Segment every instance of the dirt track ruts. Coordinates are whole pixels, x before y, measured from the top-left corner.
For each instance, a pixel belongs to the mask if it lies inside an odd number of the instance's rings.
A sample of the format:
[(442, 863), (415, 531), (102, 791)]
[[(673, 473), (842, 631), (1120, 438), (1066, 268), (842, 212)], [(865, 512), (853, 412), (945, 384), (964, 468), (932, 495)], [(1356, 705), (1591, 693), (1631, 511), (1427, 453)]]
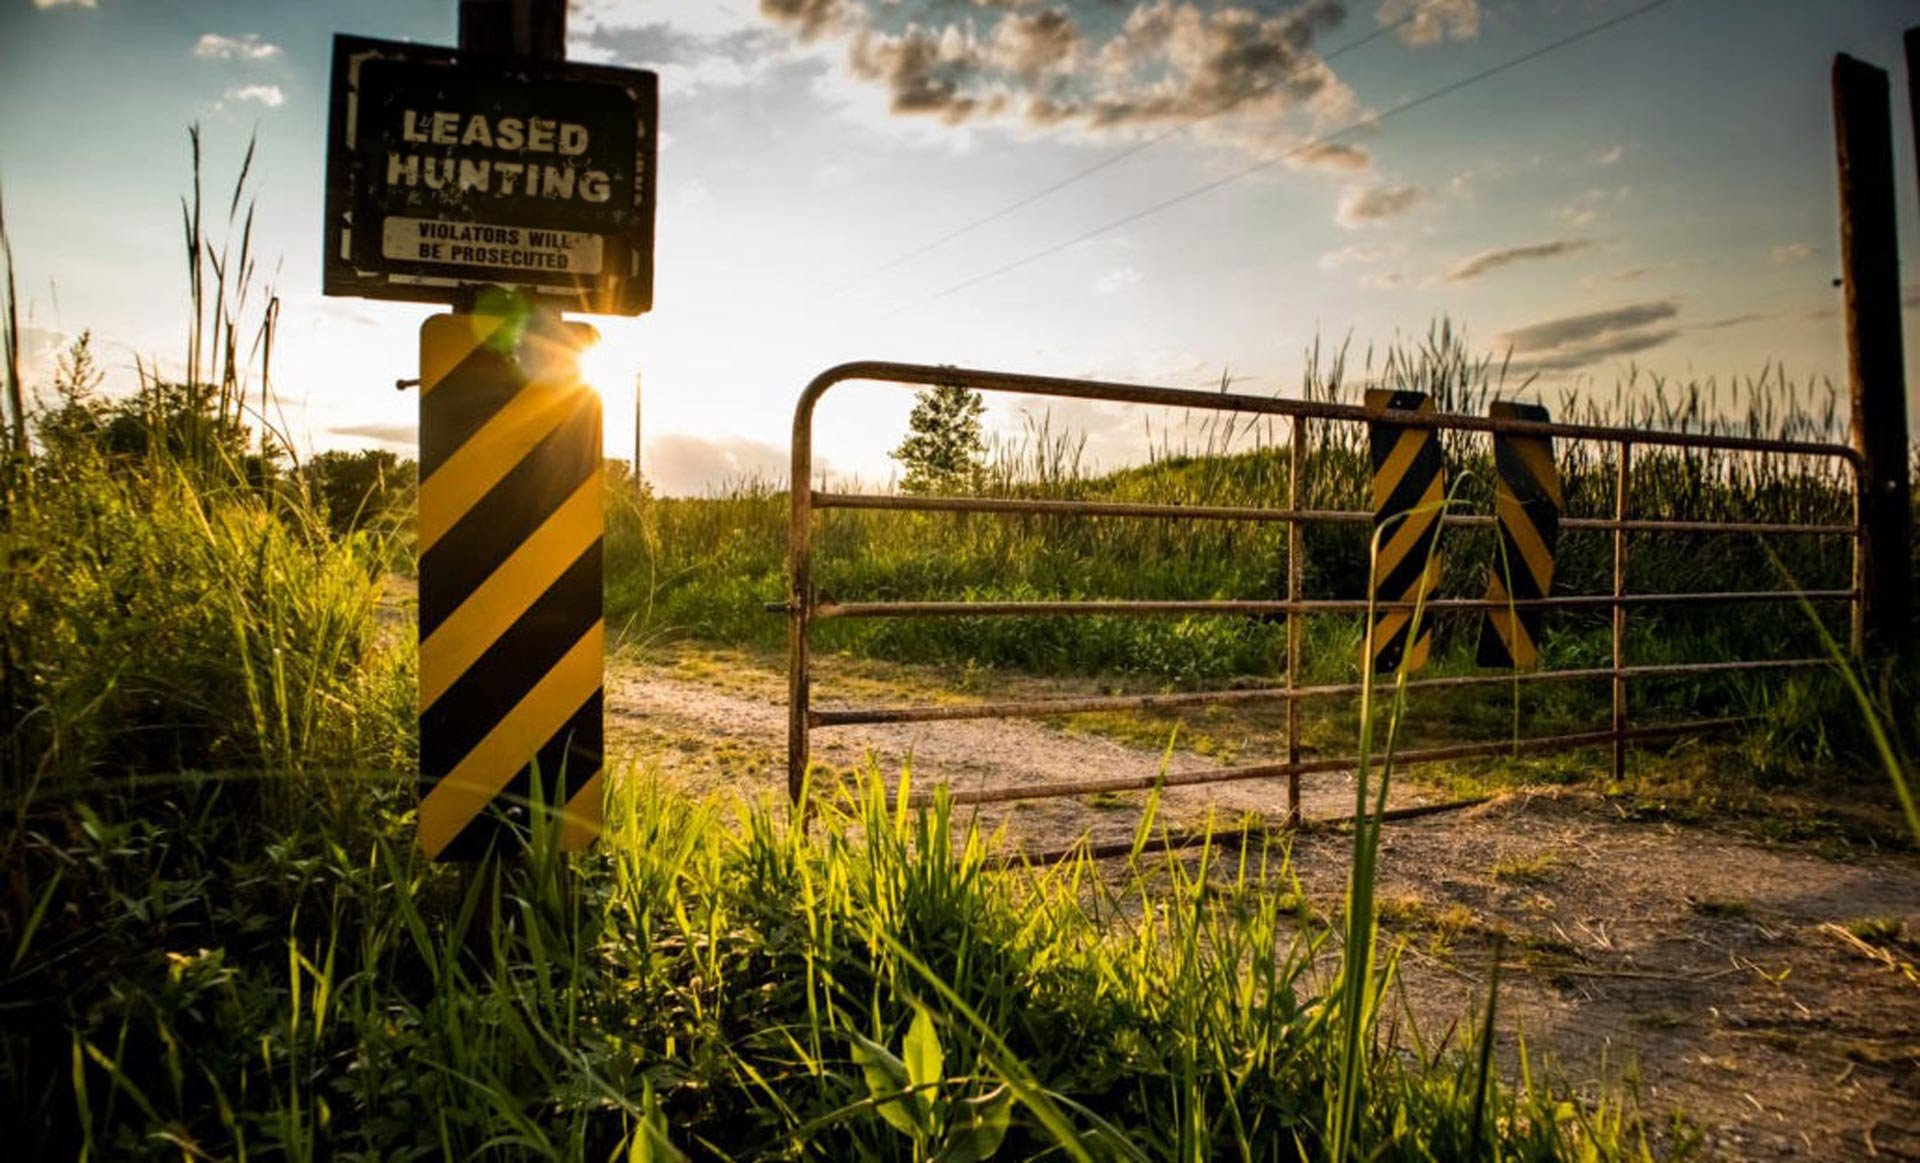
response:
[[(1505, 949), (1499, 1027), (1555, 1061), (1571, 1083), (1637, 1068), (1642, 1101), (1652, 1112), (1681, 1111), (1702, 1128), (1714, 1158), (1920, 1158), (1920, 978), (1851, 944), (1836, 930), (1863, 917), (1890, 917), (1920, 932), (1920, 862), (1908, 856), (1831, 860), (1795, 845), (1766, 845), (1730, 831), (1627, 820), (1598, 793), (1556, 792), (1510, 796), (1481, 808), (1393, 825), (1386, 837), (1380, 885), (1390, 932), (1401, 941), (1405, 1003), (1429, 1034), (1439, 1033), (1485, 998), (1486, 963), (1496, 947)], [(785, 705), (778, 676), (755, 666), (692, 678), (661, 667), (617, 668), (609, 677), (609, 723), (616, 760), (623, 751), (692, 790), (776, 794), (784, 782)], [(815, 735), (815, 757), (843, 772), (870, 761), (889, 774), (911, 757), (916, 787), (944, 778), (957, 788), (1093, 779), (1153, 772), (1161, 754), (1032, 722), (983, 720), (846, 728)], [(1055, 798), (981, 814), (1028, 847), (1056, 846), (1085, 833), (1107, 840), (1132, 834), (1140, 796)], [(1164, 801), (1169, 819), (1196, 819), (1209, 805), (1281, 818), (1286, 804), (1281, 780), (1171, 790)], [(1347, 840), (1324, 832), (1295, 839), (1293, 865), (1317, 908), (1338, 909), (1347, 867)], [(1304, 802), (1308, 816), (1351, 812), (1351, 780), (1310, 776)], [(1495, 864), (1518, 859), (1542, 863), (1526, 884), (1494, 873)], [(1183, 753), (1172, 764), (1183, 771), (1214, 761)], [(1417, 802), (1421, 789), (1409, 787), (1398, 802)]]

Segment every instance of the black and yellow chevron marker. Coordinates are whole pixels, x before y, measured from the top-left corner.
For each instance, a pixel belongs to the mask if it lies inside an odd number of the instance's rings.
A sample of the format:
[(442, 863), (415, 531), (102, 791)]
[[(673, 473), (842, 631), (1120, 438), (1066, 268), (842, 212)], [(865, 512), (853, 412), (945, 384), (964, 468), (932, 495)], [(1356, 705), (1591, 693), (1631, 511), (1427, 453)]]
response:
[(516, 826), (525, 828), (532, 801), (565, 808), (560, 838), (565, 849), (584, 848), (599, 832), (601, 808), (603, 644), (601, 402), (579, 373), (579, 357), (594, 329), (548, 316), (439, 315), (425, 321), (421, 335), (419, 570), (420, 839), (434, 859), (477, 859)]
[[(1368, 429), (1371, 470), (1371, 504), (1376, 545), (1369, 588), (1375, 602), (1416, 602), (1432, 596), (1443, 572), (1438, 546), (1445, 492), (1445, 466), (1437, 431), (1369, 420)], [(1371, 663), (1376, 673), (1418, 670), (1426, 664), (1432, 641), (1432, 615), (1422, 610), (1418, 635), (1408, 642), (1416, 611), (1410, 606), (1377, 609), (1371, 635)], [(1433, 411), (1432, 399), (1419, 392), (1368, 390), (1364, 402), (1368, 411)]]
[[(1500, 538), (1500, 556), (1492, 565), (1487, 600), (1497, 603), (1549, 597), (1563, 498), (1550, 437), (1496, 433), (1493, 443), (1496, 474), (1495, 508)], [(1506, 606), (1488, 609), (1478, 642), (1477, 661), (1480, 666), (1534, 669), (1540, 661), (1541, 609)], [(1547, 422), (1550, 415), (1545, 407), (1515, 403), (1493, 403), (1489, 413), (1492, 418)]]

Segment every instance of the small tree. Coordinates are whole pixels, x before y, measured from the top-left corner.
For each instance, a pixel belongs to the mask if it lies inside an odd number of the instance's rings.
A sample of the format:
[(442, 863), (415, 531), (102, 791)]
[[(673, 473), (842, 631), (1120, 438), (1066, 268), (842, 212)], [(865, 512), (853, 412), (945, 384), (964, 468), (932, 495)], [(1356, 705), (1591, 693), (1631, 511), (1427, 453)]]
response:
[(36, 418), (37, 433), (44, 448), (55, 457), (69, 457), (98, 443), (107, 412), (107, 404), (99, 397), (98, 389), (105, 375), (92, 351), (90, 331), (83, 331), (58, 358), (53, 385), (54, 403)]
[(941, 385), (919, 391), (909, 419), (909, 435), (890, 455), (904, 467), (903, 492), (918, 494), (977, 489), (984, 473), (986, 448), (982, 427), (985, 405), (978, 392), (955, 385)]
[(327, 450), (310, 457), (305, 464), (305, 474), (312, 497), (323, 505), (332, 529), (338, 536), (372, 525), (413, 502), (412, 484), (416, 469), (413, 460), (403, 460), (389, 450), (379, 449), (356, 451)]

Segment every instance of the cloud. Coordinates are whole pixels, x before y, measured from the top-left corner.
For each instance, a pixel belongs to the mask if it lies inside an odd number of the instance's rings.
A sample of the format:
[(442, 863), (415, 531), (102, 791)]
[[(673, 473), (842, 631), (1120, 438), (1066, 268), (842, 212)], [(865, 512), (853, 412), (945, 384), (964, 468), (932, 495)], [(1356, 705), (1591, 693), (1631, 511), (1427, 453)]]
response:
[[(971, 4), (874, 0), (761, 0), (759, 11), (803, 45), (831, 41), (844, 44), (846, 72), (857, 81), (881, 89), (893, 114), (921, 116), (953, 126), (998, 120), (1038, 127), (1074, 126), (1091, 134), (1132, 134), (1203, 119), (1195, 132), (1212, 140), (1266, 153), (1300, 139), (1287, 115), (1303, 111), (1315, 125), (1350, 114), (1353, 96), (1313, 50), (1315, 38), (1345, 20), (1343, 0), (1309, 0), (1283, 8), (1254, 0), (1205, 6), (1179, 0), (1134, 0), (1129, 4), (1083, 0), (976, 0)], [(1289, 161), (1297, 165), (1357, 169), (1367, 164), (1364, 149), (1322, 144)]]
[(233, 86), (227, 89), (223, 99), (240, 102), (254, 102), (270, 108), (276, 108), (284, 104), (285, 96), (279, 86), (270, 84), (249, 84)]
[(1316, 263), (1322, 271), (1330, 271), (1353, 265), (1370, 265), (1404, 253), (1405, 248), (1397, 245), (1375, 244), (1354, 244), (1321, 255)]
[(194, 46), (194, 55), (203, 59), (244, 60), (260, 61), (280, 55), (281, 50), (278, 46), (261, 40), (257, 34), (249, 33), (237, 38), (210, 33), (201, 36)]
[(1095, 282), (1095, 292), (1102, 295), (1110, 295), (1138, 284), (1142, 278), (1140, 272), (1131, 266), (1124, 266), (1108, 272)]
[(384, 444), (400, 446), (409, 450), (418, 444), (418, 429), (415, 423), (395, 422), (390, 423), (372, 422), (363, 424), (329, 427), (328, 432), (335, 435), (366, 438)]
[(1349, 186), (1341, 197), (1336, 214), (1339, 224), (1350, 229), (1386, 221), (1403, 214), (1427, 196), (1421, 187), (1413, 185), (1383, 185)]
[[(667, 434), (647, 440), (643, 470), (648, 480), (660, 494), (677, 496), (698, 495), (732, 484), (747, 482), (766, 482), (784, 487), (790, 470), (789, 450), (776, 445), (739, 436), (709, 438), (688, 434)], [(816, 465), (816, 473), (829, 471), (824, 465)]]
[(1622, 186), (1610, 189), (1596, 188), (1589, 189), (1550, 212), (1551, 216), (1576, 227), (1588, 226), (1597, 221), (1603, 214), (1607, 204), (1626, 200), (1632, 193), (1632, 187)]
[(1373, 289), (1393, 289), (1407, 285), (1409, 279), (1403, 274), (1396, 271), (1372, 272), (1362, 276), (1359, 281), (1362, 286)]
[(1479, 32), (1480, 11), (1477, 0), (1383, 0), (1376, 14), (1377, 23), (1383, 28), (1406, 20), (1397, 30), (1398, 37), (1410, 46), (1427, 46), (1449, 40), (1461, 41), (1473, 39)]
[(1592, 243), (1584, 239), (1563, 239), (1548, 242), (1482, 251), (1458, 263), (1443, 276), (1443, 281), (1456, 283), (1470, 281), (1492, 271), (1515, 263), (1553, 258), (1582, 252), (1591, 248)]
[(92, 9), (97, 7), (97, 0), (33, 0), (34, 8), (43, 10), (58, 7), (72, 7)]
[(1642, 281), (1652, 276), (1689, 269), (1690, 264), (1679, 261), (1666, 262), (1623, 269), (1618, 271), (1588, 276), (1582, 280), (1583, 285), (1594, 286), (1605, 284), (1624, 284)]
[(1819, 254), (1818, 248), (1803, 242), (1775, 245), (1770, 252), (1770, 260), (1777, 265), (1786, 265), (1807, 260)]
[(1617, 163), (1623, 158), (1626, 146), (1622, 143), (1617, 143), (1609, 147), (1591, 154), (1589, 159), (1594, 165), (1603, 166), (1609, 166)]
[(1691, 331), (1703, 332), (1729, 329), (1767, 320), (1778, 318), (1777, 313), (1756, 313), (1750, 312), (1692, 325)]
[[(43, 397), (50, 395), (52, 378), (57, 368), (59, 358), (75, 337), (61, 330), (38, 326), (29, 321), (19, 328), (17, 349), (22, 380), (31, 387), (37, 384)], [(96, 340), (94, 351), (97, 357), (103, 345)]]
[(1679, 335), (1679, 328), (1671, 323), (1680, 310), (1676, 300), (1666, 299), (1643, 302), (1596, 312), (1551, 319), (1496, 336), (1496, 346), (1513, 352), (1511, 368), (1521, 371), (1568, 370), (1657, 347)]

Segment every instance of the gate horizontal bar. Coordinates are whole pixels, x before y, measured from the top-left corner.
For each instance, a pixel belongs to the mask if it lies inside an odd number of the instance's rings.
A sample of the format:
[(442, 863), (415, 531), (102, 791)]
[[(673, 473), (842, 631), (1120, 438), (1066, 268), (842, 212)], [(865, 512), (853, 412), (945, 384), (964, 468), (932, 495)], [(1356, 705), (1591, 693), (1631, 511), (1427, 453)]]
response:
[[(1342, 757), (1173, 772), (1153, 775), (945, 792), (947, 801), (954, 805), (980, 804), (1233, 782), (1299, 774), (1320, 774), (1358, 769), (1357, 757)], [(1393, 756), (1397, 765), (1491, 756), (1527, 754), (1609, 744), (1617, 738), (1647, 740), (1719, 731), (1753, 722), (1759, 717), (1746, 715), (1630, 729), (1619, 734), (1607, 729), (1578, 733), (1400, 751)], [(931, 804), (936, 792), (932, 789), (910, 793), (909, 806)]]
[[(1165, 710), (1194, 706), (1271, 701), (1277, 702), (1359, 694), (1363, 688), (1358, 682), (1293, 688), (1275, 687), (1132, 695), (1050, 698), (961, 704), (834, 708), (810, 711), (808, 719), (810, 727), (823, 728), (857, 725), (1029, 717), (1126, 710)], [(1506, 686), (1518, 683), (1595, 680), (1615, 677), (1616, 672), (1610, 667), (1442, 677), (1408, 680), (1408, 690)], [(1818, 658), (1664, 664), (1629, 667), (1618, 673), (1624, 678), (1667, 677), (1696, 674), (1820, 667), (1831, 665), (1831, 660)]]
[[(1417, 602), (1405, 600), (1369, 602), (1364, 599), (1254, 600), (1097, 600), (834, 602), (819, 603), (812, 608), (815, 619), (864, 618), (1072, 616), (1261, 615), (1363, 613), (1373, 610), (1415, 609)], [(1479, 612), (1491, 609), (1613, 608), (1630, 606), (1792, 602), (1803, 599), (1814, 602), (1853, 601), (1858, 591), (1844, 590), (1723, 592), (1608, 595), (1580, 595), (1533, 599), (1429, 599), (1417, 605), (1427, 613)]]
[[(1373, 514), (1358, 510), (1301, 510), (1245, 506), (1221, 506), (1043, 499), (855, 494), (815, 491), (812, 496), (813, 507), (851, 510), (1060, 515), (1099, 517), (1347, 524), (1370, 524)], [(1620, 523), (1610, 518), (1564, 518), (1561, 529), (1610, 532), (1620, 526), (1631, 532), (1854, 536), (1853, 525), (1636, 519)], [(1494, 516), (1478, 514), (1445, 514), (1442, 522), (1449, 527), (1494, 527)]]
[[(1137, 849), (1142, 852), (1164, 852), (1184, 850), (1208, 845), (1240, 847), (1247, 839), (1292, 831), (1316, 831), (1354, 825), (1356, 816), (1306, 818), (1294, 824), (1223, 825), (1219, 827), (1162, 831), (1137, 844), (1134, 839), (1096, 843), (1086, 840), (1069, 846), (1036, 852), (1017, 851), (998, 858), (1000, 866), (1057, 864), (1074, 858), (1101, 860), (1130, 855)], [(1396, 822), (1466, 809), (1489, 802), (1492, 797), (1483, 795), (1426, 804), (1409, 805), (1366, 816), (1367, 821)]]
[(796, 431), (810, 423), (813, 409), (826, 391), (838, 383), (859, 380), (906, 385), (955, 386), (978, 390), (1180, 408), (1363, 423), (1373, 421), (1414, 428), (1505, 433), (1650, 446), (1681, 447), (1792, 454), (1841, 459), (1858, 469), (1860, 455), (1847, 444), (1726, 435), (1666, 432), (1610, 426), (1390, 410), (1370, 411), (1359, 405), (989, 371), (980, 369), (875, 361), (855, 361), (829, 368), (811, 380), (796, 408)]

